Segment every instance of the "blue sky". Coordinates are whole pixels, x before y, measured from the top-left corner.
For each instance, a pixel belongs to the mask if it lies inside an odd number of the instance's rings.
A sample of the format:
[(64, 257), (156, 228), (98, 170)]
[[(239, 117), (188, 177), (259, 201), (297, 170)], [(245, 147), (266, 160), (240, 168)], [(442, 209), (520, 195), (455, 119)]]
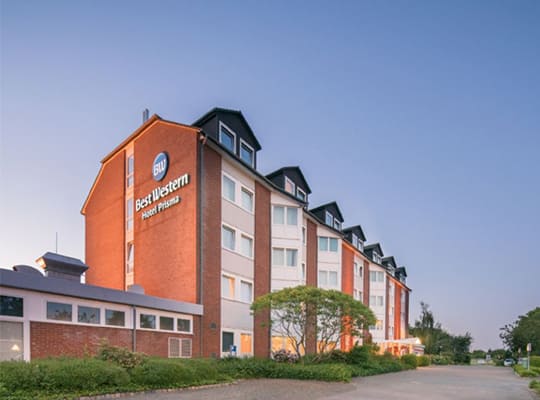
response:
[(540, 9), (539, 1), (382, 1), (328, 2), (48, 1), (0, 1), (0, 129), (0, 266), (29, 263), (55, 246), (55, 231), (59, 236), (59, 252), (84, 258), (84, 221), (79, 211), (98, 171), (101, 158), (139, 126), (144, 107), (168, 119), (189, 124), (214, 105), (242, 110), (262, 144), (258, 167), (264, 174), (285, 165), (301, 165), (313, 191), (311, 205), (337, 200), (349, 226), (360, 222), (370, 242), (380, 241), (385, 253), (407, 267), (412, 294), (411, 323), (418, 314), (420, 299), (430, 304), (443, 326), (454, 333), (472, 332), (475, 348), (499, 347), (498, 328), (540, 304), (538, 247), (540, 231)]

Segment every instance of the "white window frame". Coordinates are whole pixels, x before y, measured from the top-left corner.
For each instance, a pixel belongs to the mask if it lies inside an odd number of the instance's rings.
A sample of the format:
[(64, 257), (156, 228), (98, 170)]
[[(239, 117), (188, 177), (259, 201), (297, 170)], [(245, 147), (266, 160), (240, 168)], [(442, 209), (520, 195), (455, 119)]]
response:
[[(325, 224), (333, 227), (334, 216), (328, 211), (325, 211)], [(330, 219), (331, 223), (329, 225), (329, 221)]]
[(234, 245), (232, 249), (224, 246), (223, 234), (223, 230), (221, 233), (221, 245), (222, 249), (225, 249), (230, 251), (237, 252), (236, 247), (237, 249), (237, 242), (238, 242), (236, 237), (237, 235), (237, 230), (229, 225), (224, 223), (222, 223), (222, 230), (224, 229), (232, 231), (234, 235)]
[(233, 138), (233, 149), (231, 150), (224, 146), (225, 148), (235, 154), (236, 154), (236, 145), (237, 135), (235, 131), (233, 130), (223, 122), (219, 121), (218, 139), (220, 144), (223, 145), (223, 143), (221, 138), (222, 134), (222, 128), (225, 128), (228, 132), (228, 133), (232, 134)]
[[(238, 185), (237, 184), (237, 180), (232, 177), (232, 176), (225, 172), (222, 172), (222, 198), (234, 204), (236, 204), (237, 194), (237, 189)], [(224, 177), (228, 179), (233, 182), (234, 186), (233, 194), (234, 198), (235, 199), (231, 199), (225, 196), (224, 186), (223, 183)]]
[[(240, 139), (240, 143), (238, 157), (239, 157), (241, 161), (251, 166), (252, 167), (254, 167), (255, 161), (255, 152), (254, 148), (241, 138)], [(252, 154), (252, 158), (251, 163), (249, 163), (243, 159), (242, 160), (241, 153), (242, 149), (242, 145), (244, 145), (250, 150)]]
[[(302, 201), (305, 202), (307, 202), (307, 194), (304, 190), (299, 187), (296, 188), (297, 192), (296, 197)], [(301, 192), (302, 196), (302, 197), (299, 195)]]
[[(286, 176), (284, 176), (285, 181), (284, 182), (284, 188), (285, 192), (286, 192), (295, 196), (296, 198), (296, 185), (293, 180), (292, 180)], [(289, 192), (287, 189), (286, 191), (287, 182), (291, 184), (292, 186), (292, 192)]]
[[(294, 207), (285, 207), (286, 210), (285, 215), (285, 225), (290, 226), (298, 226), (299, 219), (299, 215), (298, 208)], [(295, 210), (296, 214), (296, 223), (294, 224), (289, 224), (289, 211), (291, 210)]]
[[(254, 213), (255, 203), (255, 195), (253, 191), (246, 187), (242, 185), (240, 185), (240, 206), (245, 210), (252, 214)], [(244, 207), (242, 193), (245, 192), (243, 193), (249, 193), (251, 196), (252, 205), (251, 203), (251, 209)]]
[[(225, 296), (223, 292), (223, 288), (221, 288), (220, 298), (231, 300), (236, 300), (237, 290), (236, 285), (237, 281), (237, 277), (233, 275), (226, 273), (222, 273), (221, 276), (221, 280), (224, 278), (233, 280), (233, 285), (232, 285), (234, 292), (231, 296)], [(222, 280), (220, 283), (222, 284)]]
[[(254, 240), (253, 236), (247, 234), (242, 232), (240, 232), (240, 239), (239, 254), (250, 259), (253, 259), (254, 257)], [(245, 254), (243, 253), (242, 244), (242, 238), (246, 238), (250, 240), (251, 242), (251, 246), (250, 253), (252, 254)]]
[[(243, 303), (250, 304), (253, 302), (254, 296), (254, 285), (253, 281), (241, 278), (240, 281), (240, 288), (239, 292), (238, 301), (242, 302)], [(242, 297), (242, 283), (249, 284), (251, 289), (250, 290), (250, 301), (245, 301)]]
[[(286, 249), (282, 247), (272, 247), (272, 253), (271, 260), (272, 266), (281, 267), (285, 267), (286, 265)], [(276, 264), (275, 261), (274, 252), (275, 250), (282, 251), (283, 253), (283, 263), (281, 264)]]

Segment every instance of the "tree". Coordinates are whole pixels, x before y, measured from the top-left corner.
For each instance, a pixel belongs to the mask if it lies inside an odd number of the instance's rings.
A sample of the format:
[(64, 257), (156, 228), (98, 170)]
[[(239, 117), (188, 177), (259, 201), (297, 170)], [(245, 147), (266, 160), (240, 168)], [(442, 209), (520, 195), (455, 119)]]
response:
[(532, 348), (531, 355), (540, 355), (540, 307), (536, 307), (525, 315), (519, 316), (517, 320), (513, 323), (507, 324), (499, 330), (501, 330), (500, 337), (506, 347), (515, 353), (520, 349), (525, 355), (527, 343), (531, 343)]
[(288, 338), (292, 344), (296, 354), (300, 355), (306, 351), (306, 341), (310, 331), (317, 335), (319, 353), (326, 351), (332, 343), (339, 344), (342, 335), (361, 336), (362, 330), (375, 323), (376, 319), (372, 311), (359, 301), (355, 300), (351, 296), (335, 290), (326, 290), (309, 286), (297, 286), (264, 295), (256, 299), (252, 304), (251, 308), (255, 314), (271, 310), (271, 323), (273, 333)]

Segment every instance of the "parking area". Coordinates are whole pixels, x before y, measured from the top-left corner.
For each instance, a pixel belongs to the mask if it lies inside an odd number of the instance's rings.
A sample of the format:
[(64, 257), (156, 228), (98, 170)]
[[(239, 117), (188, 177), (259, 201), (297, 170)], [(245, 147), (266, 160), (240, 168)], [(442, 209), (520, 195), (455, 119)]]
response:
[(190, 389), (167, 393), (138, 394), (130, 399), (145, 400), (275, 400), (281, 399), (312, 400), (320, 399), (331, 400), (399, 400), (416, 400), (420, 399), (439, 400), (473, 400), (525, 400), (538, 399), (538, 397), (528, 389), (529, 380), (517, 377), (510, 368), (483, 366), (435, 366), (411, 371), (354, 379), (350, 384), (289, 380), (274, 380), (266, 379), (243, 381), (231, 385), (209, 388)]

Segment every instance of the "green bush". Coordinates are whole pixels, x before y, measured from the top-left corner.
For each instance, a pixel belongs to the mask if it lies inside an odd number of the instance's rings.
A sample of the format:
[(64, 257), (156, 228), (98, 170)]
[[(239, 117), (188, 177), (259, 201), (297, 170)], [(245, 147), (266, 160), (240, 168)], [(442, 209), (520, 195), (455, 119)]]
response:
[(532, 356), (531, 355), (530, 360), (531, 367), (536, 367), (540, 368), (540, 356)]
[(423, 367), (431, 365), (431, 361), (430, 357), (425, 355), (422, 355), (417, 357), (417, 362), (419, 367)]
[(529, 388), (533, 389), (536, 393), (540, 394), (540, 381), (534, 380), (532, 380), (529, 384)]
[(519, 376), (524, 377), (535, 377), (539, 376), (539, 374), (536, 370), (536, 368), (531, 368), (533, 369), (529, 370), (520, 365), (515, 364), (513, 368), (514, 370)]
[(411, 369), (416, 369), (418, 365), (418, 363), (417, 356), (414, 354), (406, 354), (402, 356), (401, 357), (401, 362)]
[(104, 361), (108, 361), (112, 362), (121, 367), (129, 371), (139, 365), (144, 361), (146, 357), (143, 353), (139, 353), (133, 352), (123, 347), (113, 346), (109, 345), (108, 342), (101, 342), (96, 355), (96, 358)]
[(193, 370), (189, 368), (185, 365), (175, 360), (154, 358), (145, 360), (145, 361), (131, 370), (131, 379), (134, 384), (150, 388), (163, 388), (184, 387), (193, 385), (198, 383), (198, 379)]
[(370, 347), (366, 346), (354, 346), (347, 355), (346, 361), (348, 364), (359, 365), (367, 362), (371, 355), (371, 351)]
[(451, 359), (448, 357), (446, 356), (434, 355), (431, 358), (431, 360), (432, 364), (437, 365), (447, 365), (451, 364)]

